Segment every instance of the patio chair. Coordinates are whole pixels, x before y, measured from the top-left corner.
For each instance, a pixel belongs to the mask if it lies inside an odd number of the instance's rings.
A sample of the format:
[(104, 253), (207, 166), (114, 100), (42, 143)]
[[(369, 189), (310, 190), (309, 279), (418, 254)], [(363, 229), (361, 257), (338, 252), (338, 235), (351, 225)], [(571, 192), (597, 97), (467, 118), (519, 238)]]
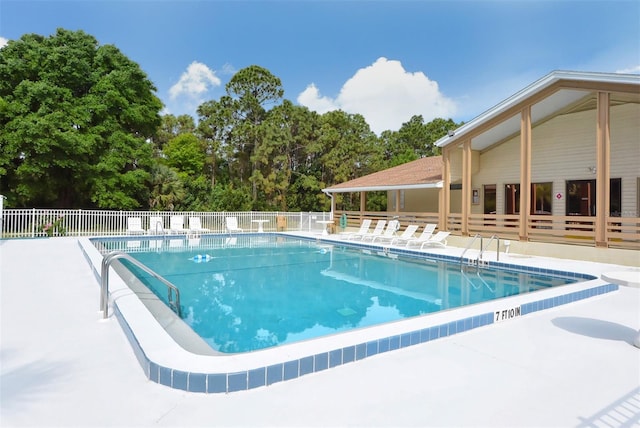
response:
[(372, 239), (382, 234), (385, 228), (386, 224), (386, 220), (378, 220), (374, 229), (372, 232), (368, 232), (363, 234), (359, 236), (361, 240), (365, 241), (365, 238), (372, 238)]
[(153, 234), (157, 235), (166, 233), (163, 225), (163, 221), (162, 217), (150, 217), (148, 233), (151, 235)]
[(243, 229), (238, 227), (238, 221), (236, 217), (226, 217), (226, 228), (229, 233), (238, 232), (243, 232)]
[(446, 238), (451, 234), (447, 231), (440, 231), (433, 235), (431, 239), (427, 240), (422, 243), (421, 248), (422, 250), (425, 246), (433, 246), (438, 247), (445, 248), (447, 244)]
[(182, 248), (184, 245), (184, 239), (182, 238), (178, 239), (170, 239), (169, 242), (169, 247), (172, 248)]
[(196, 247), (200, 246), (201, 241), (201, 237), (198, 235), (194, 235), (196, 234), (192, 235), (189, 235), (187, 240), (188, 242), (189, 247)]
[(170, 221), (170, 233), (180, 234), (182, 233), (186, 233), (188, 230), (184, 228), (184, 217), (182, 216), (171, 216)]
[(388, 241), (392, 241), (396, 236), (396, 231), (400, 228), (400, 224), (398, 220), (390, 220), (385, 230), (382, 234), (372, 237), (372, 243), (378, 240)]
[(198, 217), (189, 217), (189, 231), (198, 233), (199, 232), (210, 232), (210, 229), (206, 228), (203, 228), (201, 224), (201, 219)]
[(355, 232), (348, 232), (342, 233), (341, 232), (340, 237), (344, 239), (350, 239), (357, 235), (361, 235), (366, 234), (369, 230), (372, 220), (370, 219), (364, 219), (360, 226), (359, 230)]
[(421, 244), (426, 241), (427, 241), (432, 237), (434, 232), (437, 225), (435, 224), (426, 224), (422, 232), (418, 237), (406, 240), (405, 246), (409, 247), (413, 244)]
[(127, 220), (127, 234), (145, 234), (146, 232), (142, 227), (142, 221), (141, 217), (128, 217)]
[(405, 242), (412, 238), (419, 227), (419, 225), (413, 224), (412, 224), (407, 226), (407, 227), (400, 236), (393, 237), (391, 241), (391, 245), (394, 245), (400, 242)]

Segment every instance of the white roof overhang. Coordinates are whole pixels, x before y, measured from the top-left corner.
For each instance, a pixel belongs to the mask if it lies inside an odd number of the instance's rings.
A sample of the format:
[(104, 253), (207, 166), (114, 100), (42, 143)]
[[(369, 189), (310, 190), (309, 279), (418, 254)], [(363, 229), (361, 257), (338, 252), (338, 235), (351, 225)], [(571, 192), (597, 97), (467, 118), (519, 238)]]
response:
[[(472, 133), (471, 145), (473, 150), (483, 150), (496, 143), (520, 132), (520, 115), (516, 114), (496, 124), (485, 131), (478, 133), (478, 128), (496, 118), (541, 91), (562, 80), (588, 82), (596, 82), (639, 85), (640, 76), (609, 73), (594, 73), (555, 71), (546, 76), (453, 131), (451, 136), (446, 136), (435, 142), (435, 146), (442, 147), (462, 139)], [(532, 124), (551, 116), (555, 113), (578, 102), (593, 91), (585, 89), (566, 89), (562, 88), (532, 105), (531, 116)]]
[(380, 191), (399, 190), (420, 189), (443, 188), (443, 181), (433, 183), (411, 184), (401, 185), (403, 184), (393, 185), (380, 185), (376, 186), (356, 187), (348, 187), (331, 189), (331, 188), (321, 190), (325, 193), (347, 193), (367, 191)]

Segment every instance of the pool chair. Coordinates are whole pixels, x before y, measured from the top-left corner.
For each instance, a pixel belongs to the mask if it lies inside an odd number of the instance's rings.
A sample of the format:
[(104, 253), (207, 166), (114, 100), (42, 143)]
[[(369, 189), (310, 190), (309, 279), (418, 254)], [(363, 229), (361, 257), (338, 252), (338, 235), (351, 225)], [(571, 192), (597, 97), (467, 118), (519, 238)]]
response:
[(418, 229), (419, 225), (412, 224), (407, 226), (407, 227), (400, 236), (395, 236), (391, 241), (391, 245), (395, 245), (399, 243), (405, 242), (405, 244), (408, 240), (412, 239), (415, 233)]
[(226, 217), (226, 228), (229, 233), (238, 232), (243, 232), (243, 229), (239, 228), (238, 223), (238, 221), (236, 217)]
[(434, 247), (438, 247), (445, 248), (447, 244), (446, 238), (449, 236), (450, 232), (444, 231), (440, 231), (433, 235), (431, 239), (424, 241), (421, 246), (421, 249), (425, 248), (425, 246)]
[(361, 235), (366, 234), (369, 230), (372, 220), (370, 219), (364, 219), (361, 225), (360, 224), (360, 229), (356, 232), (348, 232), (342, 233), (340, 234), (340, 238), (345, 239), (350, 239), (357, 235)]
[(382, 234), (372, 237), (372, 242), (387, 241), (392, 241), (396, 237), (396, 233), (400, 226), (399, 220), (390, 220), (385, 230)]
[(187, 240), (188, 242), (189, 247), (196, 247), (200, 246), (201, 240), (200, 236), (198, 235), (189, 235)]
[(358, 236), (355, 236), (354, 239), (359, 238), (364, 241), (366, 239), (370, 238), (372, 239), (376, 237), (381, 235), (385, 229), (386, 224), (386, 220), (378, 220), (374, 229), (372, 232), (368, 232)]
[(210, 232), (210, 229), (206, 228), (203, 228), (201, 224), (201, 219), (198, 217), (189, 217), (189, 231), (192, 232), (198, 233), (203, 232)]
[(433, 236), (433, 232), (434, 232), (437, 225), (435, 224), (426, 224), (422, 232), (418, 237), (409, 239), (406, 240), (405, 245), (408, 247), (412, 245), (420, 245), (424, 242), (429, 240)]
[(163, 224), (163, 219), (160, 217), (150, 217), (148, 233), (152, 235), (164, 234), (165, 232)]
[(169, 248), (182, 248), (184, 245), (184, 239), (182, 238), (178, 239), (170, 239), (169, 242)]
[(128, 217), (127, 220), (127, 234), (145, 234), (146, 232), (142, 227), (142, 219), (139, 217)]
[(170, 233), (173, 234), (177, 234), (186, 233), (188, 230), (184, 228), (184, 217), (182, 216), (171, 216), (170, 221)]

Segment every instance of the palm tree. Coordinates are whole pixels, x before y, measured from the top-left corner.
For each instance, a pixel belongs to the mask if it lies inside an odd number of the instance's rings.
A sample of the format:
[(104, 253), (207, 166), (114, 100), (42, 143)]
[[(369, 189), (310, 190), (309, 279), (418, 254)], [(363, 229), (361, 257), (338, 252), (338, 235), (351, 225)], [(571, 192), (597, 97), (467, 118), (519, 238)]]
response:
[(160, 210), (174, 210), (176, 206), (182, 202), (186, 195), (182, 182), (175, 171), (164, 165), (159, 164), (154, 167), (152, 171), (151, 182), (151, 192), (149, 200), (149, 205), (151, 209)]

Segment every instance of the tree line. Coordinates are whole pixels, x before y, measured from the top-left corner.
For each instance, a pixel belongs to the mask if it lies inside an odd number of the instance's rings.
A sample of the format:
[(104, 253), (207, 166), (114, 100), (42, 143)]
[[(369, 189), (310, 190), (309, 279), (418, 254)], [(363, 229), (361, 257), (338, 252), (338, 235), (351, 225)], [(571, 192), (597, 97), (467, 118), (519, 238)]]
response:
[[(197, 116), (161, 114), (163, 104), (155, 94), (156, 88), (139, 66), (112, 45), (99, 45), (94, 37), (81, 31), (58, 30), (52, 37), (28, 34), (0, 48), (0, 193), (7, 196), (6, 207), (31, 207), (221, 211), (244, 210), (317, 211), (330, 209), (330, 200), (321, 192), (323, 188), (422, 157), (440, 154), (434, 142), (460, 124), (439, 118), (427, 123), (418, 115), (412, 117), (397, 131), (384, 131), (379, 137), (371, 131), (363, 116), (338, 110), (320, 114), (286, 100), (281, 80), (265, 68), (255, 65), (239, 70), (225, 86), (225, 94), (218, 99), (204, 102), (197, 109)], [(339, 200), (340, 209), (359, 209), (359, 194), (349, 194)], [(386, 204), (384, 193), (367, 198), (368, 210), (385, 210)]]

